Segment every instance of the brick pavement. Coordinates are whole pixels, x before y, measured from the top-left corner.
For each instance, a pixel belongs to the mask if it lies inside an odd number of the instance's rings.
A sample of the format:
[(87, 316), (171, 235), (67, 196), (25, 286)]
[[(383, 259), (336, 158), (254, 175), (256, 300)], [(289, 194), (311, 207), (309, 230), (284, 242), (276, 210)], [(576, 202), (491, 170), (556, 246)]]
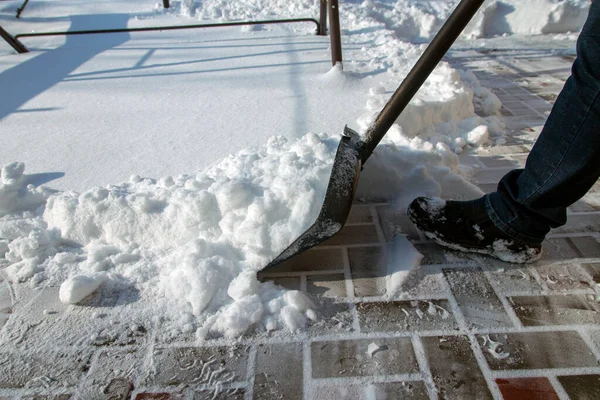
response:
[[(119, 292), (91, 310), (66, 307), (57, 302), (57, 287), (36, 291), (23, 284), (0, 283), (0, 399), (287, 399), (593, 399), (600, 398), (600, 233), (600, 185), (569, 210), (569, 223), (547, 238), (543, 259), (529, 266), (507, 264), (482, 256), (447, 251), (427, 240), (413, 227), (404, 213), (385, 203), (356, 203), (344, 231), (323, 245), (296, 258), (271, 278), (282, 286), (307, 292), (320, 306), (321, 321), (298, 335), (283, 332), (242, 338), (233, 346), (222, 340), (211, 340), (200, 346), (187, 336), (166, 343), (149, 325), (119, 320), (119, 308), (127, 304)], [(476, 168), (473, 180), (483, 191), (493, 190), (496, 180), (510, 169), (522, 165), (569, 70), (571, 59), (558, 56), (542, 58), (518, 54), (455, 53), (450, 62), (472, 69), (486, 87), (492, 88), (504, 103), (502, 110), (510, 133), (506, 144), (475, 154), (461, 154), (461, 161)], [(412, 272), (400, 294), (391, 300), (386, 297), (386, 248), (397, 235), (406, 236), (425, 255), (421, 268)], [(42, 355), (34, 349), (39, 340), (56, 340), (56, 348)], [(67, 324), (69, 333), (60, 337), (51, 335), (55, 324)], [(113, 319), (112, 328), (100, 330), (104, 319)]]

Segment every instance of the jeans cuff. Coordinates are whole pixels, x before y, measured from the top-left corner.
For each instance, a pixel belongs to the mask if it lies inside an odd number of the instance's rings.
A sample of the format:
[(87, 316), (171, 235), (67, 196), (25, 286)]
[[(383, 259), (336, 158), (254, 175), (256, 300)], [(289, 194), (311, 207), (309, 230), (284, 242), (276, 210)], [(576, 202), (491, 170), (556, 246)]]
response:
[(544, 239), (544, 237), (535, 237), (524, 234), (520, 231), (515, 229), (503, 220), (501, 219), (499, 215), (493, 207), (490, 200), (489, 196), (485, 195), (485, 211), (487, 215), (496, 227), (508, 236), (521, 243), (518, 244), (524, 244), (533, 242), (536, 243), (541, 243)]

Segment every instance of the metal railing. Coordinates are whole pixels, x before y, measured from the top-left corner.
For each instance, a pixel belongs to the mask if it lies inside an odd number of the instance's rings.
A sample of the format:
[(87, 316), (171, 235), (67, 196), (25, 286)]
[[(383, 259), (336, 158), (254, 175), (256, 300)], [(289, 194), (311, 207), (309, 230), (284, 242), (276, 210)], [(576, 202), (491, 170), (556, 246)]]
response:
[(278, 24), (289, 23), (310, 22), (315, 23), (318, 33), (320, 30), (320, 22), (313, 18), (298, 18), (294, 19), (269, 20), (251, 21), (245, 21), (221, 23), (201, 24), (151, 27), (129, 28), (104, 29), (94, 30), (66, 31), (30, 33), (17, 34), (14, 38), (17, 39), (28, 37), (61, 36), (94, 34), (111, 33), (138, 32), (178, 30), (220, 27), (248, 25), (257, 25)]
[[(53, 36), (61, 36), (95, 34), (156, 31), (209, 28), (245, 25), (259, 25), (293, 23), (310, 22), (316, 24), (316, 35), (327, 35), (327, 15), (329, 10), (329, 27), (332, 61), (332, 66), (342, 62), (342, 55), (338, 0), (320, 0), (320, 17), (319, 21), (313, 18), (304, 18), (250, 21), (244, 21), (220, 23), (150, 27), (105, 29), (94, 30), (65, 31), (26, 33), (18, 34), (13, 37), (0, 26), (0, 36), (19, 53), (25, 53), (29, 51), (19, 40), (19, 38)], [(163, 4), (165, 8), (169, 8), (169, 0), (163, 0)], [(17, 18), (28, 1), (26, 0), (22, 7), (18, 11)]]

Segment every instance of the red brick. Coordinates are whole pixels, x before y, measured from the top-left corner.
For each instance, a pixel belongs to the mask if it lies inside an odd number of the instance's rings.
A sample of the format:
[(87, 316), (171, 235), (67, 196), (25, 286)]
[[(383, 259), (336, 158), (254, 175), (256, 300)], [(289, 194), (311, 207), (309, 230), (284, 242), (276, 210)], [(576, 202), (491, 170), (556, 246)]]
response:
[(504, 379), (495, 379), (502, 394), (504, 400), (521, 400), (525, 399), (530, 400), (558, 400), (559, 398), (549, 380), (546, 378), (540, 377), (542, 378), (526, 378)]

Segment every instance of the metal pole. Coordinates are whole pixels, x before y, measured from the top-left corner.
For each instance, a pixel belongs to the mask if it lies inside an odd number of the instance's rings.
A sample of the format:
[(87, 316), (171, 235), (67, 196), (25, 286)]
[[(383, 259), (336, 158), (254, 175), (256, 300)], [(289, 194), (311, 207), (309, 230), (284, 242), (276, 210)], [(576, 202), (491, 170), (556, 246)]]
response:
[(16, 16), (16, 18), (19, 18), (21, 14), (26, 6), (28, 4), (29, 0), (25, 0), (21, 7), (17, 9)]
[(19, 53), (24, 53), (28, 52), (28, 49), (19, 41), (13, 37), (0, 26), (0, 37), (1, 37)]
[(170, 7), (169, 0), (163, 0), (163, 5), (165, 9), (168, 9)]
[(323, 36), (327, 35), (327, 0), (320, 0), (320, 25), (317, 34)]
[(339, 13), (338, 0), (328, 0), (329, 8), (329, 27), (331, 48), (332, 60), (332, 65), (335, 66), (338, 62), (342, 63), (342, 56), (341, 39), (339, 19)]
[(425, 81), (478, 10), (484, 0), (462, 0), (434, 38), (385, 106), (371, 126), (367, 130), (363, 149), (361, 153), (363, 164), (364, 164), (378, 144)]

